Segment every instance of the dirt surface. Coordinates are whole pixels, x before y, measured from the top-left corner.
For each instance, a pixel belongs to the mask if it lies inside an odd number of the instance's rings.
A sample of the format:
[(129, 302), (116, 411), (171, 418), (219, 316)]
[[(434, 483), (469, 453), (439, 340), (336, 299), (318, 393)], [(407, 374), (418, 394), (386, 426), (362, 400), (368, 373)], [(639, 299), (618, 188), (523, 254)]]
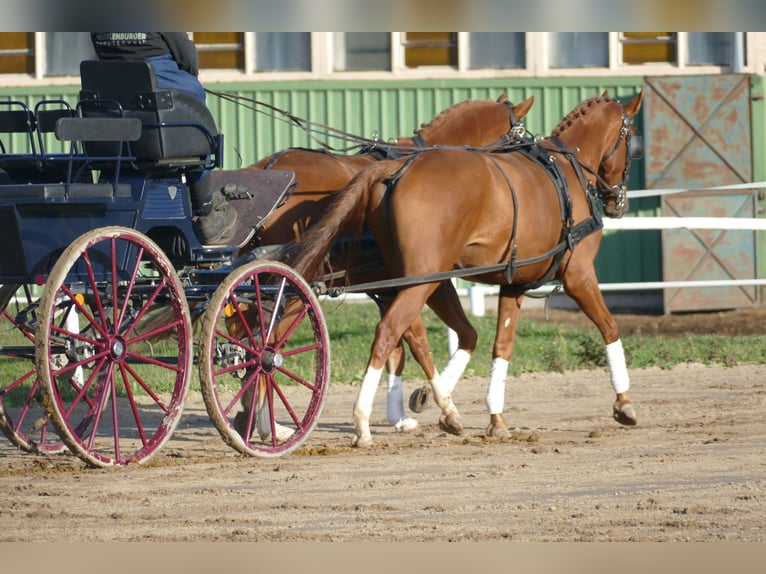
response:
[[(638, 427), (621, 427), (611, 420), (612, 393), (605, 370), (519, 376), (508, 381), (505, 416), (514, 433), (510, 440), (486, 439), (483, 379), (462, 380), (453, 394), (466, 430), (463, 436), (446, 435), (438, 429), (435, 407), (418, 415), (422, 427), (414, 434), (397, 434), (386, 424), (383, 388), (378, 391), (372, 421), (375, 446), (368, 450), (350, 449), (351, 411), (358, 387), (332, 385), (319, 426), (296, 453), (275, 459), (243, 458), (224, 445), (209, 421), (199, 395), (190, 395), (182, 422), (167, 445), (144, 466), (100, 470), (90, 469), (70, 455), (44, 457), (17, 452), (7, 441), (0, 444), (0, 540), (31, 542), (72, 541), (549, 541), (766, 541), (766, 366), (711, 367), (689, 365), (672, 369), (631, 370), (632, 393), (639, 417)], [(762, 333), (763, 311), (690, 316), (618, 316), (623, 332), (675, 332)], [(579, 313), (551, 311), (550, 320), (579, 323), (584, 320)], [(405, 381), (407, 395), (420, 381)], [(531, 310), (525, 314), (530, 318), (543, 311)]]

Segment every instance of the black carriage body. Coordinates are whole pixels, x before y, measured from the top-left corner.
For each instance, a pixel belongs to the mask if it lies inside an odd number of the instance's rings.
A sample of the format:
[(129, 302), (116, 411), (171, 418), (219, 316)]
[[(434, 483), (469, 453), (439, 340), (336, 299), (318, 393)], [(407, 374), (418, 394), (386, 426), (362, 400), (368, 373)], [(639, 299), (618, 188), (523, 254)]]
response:
[[(0, 154), (0, 242), (3, 252), (0, 262), (0, 283), (43, 283), (59, 256), (76, 238), (95, 228), (118, 225), (136, 229), (153, 239), (177, 266), (231, 259), (233, 247), (204, 247), (193, 221), (187, 177), (222, 166), (222, 135), (218, 133), (209, 111), (204, 105), (175, 90), (157, 90), (151, 68), (144, 62), (83, 62), (81, 102), (73, 109), (64, 102), (40, 102), (32, 111), (20, 102), (2, 102), (8, 109), (0, 109), (0, 132), (29, 131), (30, 152), (25, 154)], [(44, 148), (43, 133), (55, 131), (57, 138), (71, 143), (71, 153), (48, 154)], [(104, 253), (94, 261), (94, 272), (100, 274), (102, 265), (112, 265), (112, 255)], [(120, 270), (131, 257), (130, 253), (117, 253), (114, 261)], [(72, 280), (86, 270), (74, 269)]]
[[(133, 228), (151, 237), (170, 255), (179, 266), (210, 254), (211, 250), (202, 248), (192, 227), (189, 197), (185, 184), (177, 178), (150, 179), (146, 172), (135, 172), (122, 177), (118, 183), (54, 184), (37, 183), (24, 185), (15, 184), (0, 186), (0, 243), (5, 254), (0, 258), (0, 283), (42, 283), (64, 249), (83, 233), (99, 227), (118, 225)], [(117, 263), (125, 261), (125, 254), (117, 254)], [(104, 262), (110, 261), (111, 255), (105, 254)]]

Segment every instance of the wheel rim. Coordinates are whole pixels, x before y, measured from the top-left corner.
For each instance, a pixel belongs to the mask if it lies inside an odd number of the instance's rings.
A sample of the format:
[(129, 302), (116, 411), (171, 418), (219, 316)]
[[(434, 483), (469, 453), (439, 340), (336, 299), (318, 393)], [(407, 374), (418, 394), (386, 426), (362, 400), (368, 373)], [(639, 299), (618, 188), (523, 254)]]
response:
[(15, 446), (27, 452), (42, 453), (57, 453), (68, 449), (49, 422), (43, 402), (34, 359), (34, 331), (37, 318), (36, 307), (38, 297), (34, 296), (30, 285), (3, 285), (0, 292), (0, 342), (3, 379), (0, 383), (0, 429)]
[[(193, 357), (189, 312), (181, 285), (171, 264), (156, 244), (138, 232), (127, 228), (104, 228), (83, 235), (64, 252), (51, 272), (40, 302), (40, 321), (36, 349), (36, 360), (44, 398), (52, 421), (67, 446), (82, 459), (94, 466), (108, 466), (147, 461), (167, 441), (178, 423), (189, 384)], [(67, 325), (67, 318), (75, 314), (77, 319)]]
[(258, 262), (235, 270), (216, 290), (206, 311), (200, 338), (200, 380), (203, 396), (211, 419), (226, 443), (242, 453), (262, 457), (280, 456), (291, 452), (305, 441), (316, 426), (323, 407), (330, 375), (329, 338), (320, 306), (314, 294), (304, 280), (287, 266), (273, 262)]

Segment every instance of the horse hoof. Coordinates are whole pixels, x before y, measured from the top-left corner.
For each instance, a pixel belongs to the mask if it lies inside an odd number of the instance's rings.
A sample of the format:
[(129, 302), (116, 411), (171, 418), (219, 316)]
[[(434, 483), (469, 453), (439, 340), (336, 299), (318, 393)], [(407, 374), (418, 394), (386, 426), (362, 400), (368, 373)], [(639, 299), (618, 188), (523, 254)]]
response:
[[(281, 444), (287, 441), (292, 438), (295, 433), (296, 432), (292, 429), (279, 424), (280, 423), (275, 423), (276, 435), (277, 443)], [(263, 432), (263, 433), (259, 431), (259, 436), (262, 441), (270, 440), (271, 436), (271, 431)]]
[(247, 415), (242, 411), (236, 413), (233, 423), (234, 428), (237, 432), (243, 439), (247, 440)]
[(442, 431), (458, 436), (463, 434), (463, 428), (458, 415), (455, 413), (451, 413), (448, 415), (442, 415), (439, 420), (439, 426)]
[(397, 422), (394, 427), (397, 432), (404, 432), (408, 433), (413, 432), (417, 430), (419, 425), (417, 420), (410, 417), (405, 417)]
[(632, 403), (622, 403), (618, 401), (614, 403), (613, 412), (613, 418), (620, 424), (628, 426), (635, 426), (637, 423), (637, 416)]
[(354, 435), (352, 442), (352, 447), (357, 448), (371, 448), (373, 445), (373, 439), (369, 436), (362, 436)]
[(412, 412), (421, 413), (434, 403), (432, 389), (430, 385), (424, 385), (413, 391), (409, 399), (409, 407)]
[(507, 439), (511, 437), (510, 433), (506, 427), (496, 427), (491, 425), (486, 428), (485, 434), (487, 437), (499, 439)]

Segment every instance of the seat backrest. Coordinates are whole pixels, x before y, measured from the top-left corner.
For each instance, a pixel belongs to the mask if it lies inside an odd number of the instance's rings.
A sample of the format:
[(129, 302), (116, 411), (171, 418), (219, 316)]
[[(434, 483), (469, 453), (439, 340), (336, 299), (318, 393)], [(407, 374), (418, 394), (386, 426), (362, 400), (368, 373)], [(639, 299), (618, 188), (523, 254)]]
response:
[[(26, 134), (29, 145), (28, 153), (36, 154), (34, 136), (37, 121), (33, 112), (23, 102), (9, 100), (7, 101), (0, 101), (0, 133), (13, 134)], [(0, 152), (6, 153), (5, 147), (0, 144)]]
[(98, 116), (121, 115), (140, 119), (143, 125), (141, 138), (131, 145), (131, 153), (140, 162), (153, 162), (171, 164), (174, 159), (179, 163), (193, 162), (205, 163), (210, 155), (219, 152), (216, 148), (218, 131), (209, 109), (192, 95), (178, 90), (158, 89), (153, 69), (149, 63), (142, 61), (87, 60), (80, 63), (81, 81), (80, 103), (83, 116)]

